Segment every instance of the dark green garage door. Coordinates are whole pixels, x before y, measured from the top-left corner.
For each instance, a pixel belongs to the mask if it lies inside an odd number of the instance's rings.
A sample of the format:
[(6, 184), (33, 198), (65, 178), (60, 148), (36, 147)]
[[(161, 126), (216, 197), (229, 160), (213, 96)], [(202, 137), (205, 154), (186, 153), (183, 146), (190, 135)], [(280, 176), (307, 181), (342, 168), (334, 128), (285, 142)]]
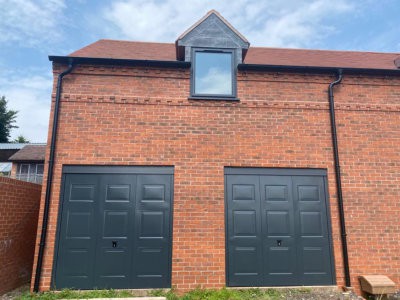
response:
[(334, 284), (334, 276), (330, 232), (330, 219), (327, 206), (326, 177), (324, 170), (277, 169), (256, 169), (226, 168), (227, 246), (227, 286), (279, 286), (302, 285), (329, 285)]
[(54, 284), (56, 289), (65, 288), (87, 289), (100, 288), (165, 288), (171, 285), (171, 220), (173, 168), (151, 167), (64, 167), (63, 172), (63, 186), (61, 210), (58, 231), (58, 249), (55, 263)]

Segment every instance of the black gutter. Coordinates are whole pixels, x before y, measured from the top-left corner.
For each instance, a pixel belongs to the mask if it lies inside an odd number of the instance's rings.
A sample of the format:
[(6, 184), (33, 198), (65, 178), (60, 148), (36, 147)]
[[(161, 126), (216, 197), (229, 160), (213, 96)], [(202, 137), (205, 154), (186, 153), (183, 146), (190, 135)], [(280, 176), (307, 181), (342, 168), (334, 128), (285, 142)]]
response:
[(52, 185), (53, 174), (54, 164), (54, 160), (56, 141), (56, 136), (58, 124), (58, 119), (59, 109), (62, 87), (62, 81), (63, 77), (71, 72), (74, 66), (75, 61), (71, 58), (68, 62), (68, 69), (67, 69), (58, 75), (57, 85), (56, 90), (56, 95), (53, 118), (52, 136), (51, 140), (48, 171), (47, 178), (45, 198), (43, 217), (41, 233), (38, 255), (35, 277), (33, 292), (38, 292), (39, 290), (40, 281), (42, 268), (44, 251), (46, 242), (47, 228), (49, 214), (51, 189)]
[(85, 64), (108, 65), (138, 66), (149, 67), (175, 68), (181, 68), (185, 69), (191, 66), (191, 62), (177, 61), (171, 61), (149, 60), (127, 59), (101, 58), (83, 57), (59, 56), (49, 56), (49, 60), (56, 63), (61, 63), (65, 64), (69, 62), (72, 58), (75, 64)]
[(329, 98), (329, 105), (331, 126), (331, 130), (333, 147), (335, 167), (336, 182), (338, 202), (341, 234), (342, 248), (346, 287), (351, 287), (350, 273), (349, 266), (348, 252), (347, 241), (347, 236), (345, 222), (345, 216), (343, 202), (343, 198), (341, 180), (340, 160), (339, 159), (338, 143), (336, 127), (334, 96), (333, 90), (334, 86), (340, 84), (343, 78), (341, 68), (337, 72), (338, 76), (336, 80), (330, 83), (328, 92)]
[[(302, 66), (280, 65), (273, 65), (251, 64), (238, 64), (238, 70), (243, 71), (264, 71), (283, 72), (306, 73), (313, 73), (328, 74), (337, 73), (338, 67), (331, 67), (309, 66)], [(396, 76), (396, 75), (400, 76), (400, 70), (392, 69), (382, 69), (360, 68), (352, 68), (340, 67), (342, 73), (351, 74), (389, 75)]]
[[(96, 58), (90, 57), (59, 56), (49, 56), (49, 60), (56, 63), (68, 64), (69, 60), (73, 59), (76, 64), (108, 65), (129, 66), (155, 67), (168, 68), (179, 68), (183, 69), (190, 68), (191, 62), (179, 61), (147, 60), (135, 59)], [(319, 73), (328, 74), (337, 73), (338, 67), (305, 66), (283, 65), (247, 64), (243, 63), (238, 65), (238, 70), (243, 71), (263, 71), (286, 72)], [(340, 67), (343, 73), (350, 74), (363, 74), (400, 76), (400, 70), (392, 69), (382, 69), (360, 68), (352, 68)]]

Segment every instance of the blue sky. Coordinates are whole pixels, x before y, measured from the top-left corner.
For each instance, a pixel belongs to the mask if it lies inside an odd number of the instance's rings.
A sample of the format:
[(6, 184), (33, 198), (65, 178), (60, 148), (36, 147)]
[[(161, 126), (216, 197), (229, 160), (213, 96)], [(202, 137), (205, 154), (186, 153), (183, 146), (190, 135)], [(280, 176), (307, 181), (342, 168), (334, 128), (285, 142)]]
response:
[(0, 0), (0, 95), (5, 95), (9, 102), (9, 108), (19, 110), (17, 121), (19, 128), (12, 131), (12, 139), (21, 134), (33, 142), (46, 142), (52, 83), (51, 65), (47, 55), (66, 55), (101, 38), (146, 41), (174, 42), (178, 36), (211, 9), (216, 9), (255, 46), (318, 49), (349, 50), (400, 53), (400, 0), (284, 0), (222, 0), (218, 1), (204, 0), (126, 0), (106, 1), (84, 0)]

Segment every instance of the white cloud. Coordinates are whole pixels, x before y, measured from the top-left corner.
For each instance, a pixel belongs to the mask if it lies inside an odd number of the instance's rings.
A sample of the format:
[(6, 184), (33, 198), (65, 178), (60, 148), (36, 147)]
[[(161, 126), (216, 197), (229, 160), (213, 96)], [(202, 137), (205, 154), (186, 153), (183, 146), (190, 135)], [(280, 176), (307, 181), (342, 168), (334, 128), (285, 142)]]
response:
[[(52, 74), (45, 74), (48, 72), (42, 71), (41, 73), (46, 75), (31, 75), (27, 77), (23, 77), (18, 74), (10, 73), (0, 79), (1, 93), (6, 96), (8, 103), (8, 109), (17, 110), (18, 112), (16, 123), (19, 128), (11, 130), (11, 139), (15, 139), (18, 135), (22, 135), (27, 138), (30, 142), (46, 142), (47, 138), (52, 84)], [(27, 70), (27, 75), (32, 73)]]
[(216, 67), (214, 67), (209, 69), (208, 73), (204, 74), (204, 76), (199, 76), (196, 80), (196, 93), (203, 94), (223, 94), (227, 95), (232, 94), (232, 87), (230, 83), (232, 80), (230, 71), (225, 71)]
[(350, 12), (355, 8), (346, 1), (342, 0), (333, 1), (329, 0), (289, 0), (285, 1), (275, 0), (263, 1), (241, 0), (233, 1), (189, 0), (185, 1), (171, 0), (162, 1), (154, 0), (119, 0), (103, 8), (102, 17), (97, 22), (98, 26), (108, 35), (117, 38), (136, 40), (173, 42), (180, 34), (211, 9), (216, 9), (237, 29), (248, 38), (252, 45), (284, 47), (301, 47), (313, 45), (320, 39), (334, 32), (334, 27), (323, 25), (323, 21), (331, 16)]
[[(299, 3), (292, 9), (281, 9), (278, 14), (269, 16), (265, 21), (261, 30), (255, 30), (250, 33), (256, 44), (264, 45), (266, 44), (278, 47), (306, 47), (315, 44), (321, 39), (334, 32), (334, 26), (324, 25), (324, 19), (333, 14), (339, 14), (351, 11), (351, 6), (340, 1), (332, 1), (320, 0), (301, 4)], [(288, 7), (294, 7), (289, 4)]]
[(62, 19), (62, 12), (65, 7), (64, 0), (0, 0), (0, 43), (4, 45), (15, 45), (17, 42), (19, 46), (30, 47), (43, 47), (43, 44), (51, 43), (60, 38), (61, 31), (58, 25)]

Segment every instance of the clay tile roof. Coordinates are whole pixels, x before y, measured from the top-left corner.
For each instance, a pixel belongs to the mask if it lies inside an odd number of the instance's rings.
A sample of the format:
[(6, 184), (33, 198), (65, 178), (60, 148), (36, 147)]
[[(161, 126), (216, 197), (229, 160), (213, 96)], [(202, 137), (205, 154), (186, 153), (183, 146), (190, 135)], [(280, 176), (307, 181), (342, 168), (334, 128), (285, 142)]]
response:
[(251, 47), (248, 51), (245, 63), (250, 64), (292, 65), (299, 66), (333, 67), (354, 68), (377, 69), (397, 69), (394, 63), (395, 58), (400, 54), (392, 53), (364, 52), (350, 51), (315, 50), (297, 49), (268, 48)]
[(72, 53), (68, 56), (79, 57), (104, 58), (123, 59), (153, 60), (170, 61), (176, 61), (176, 51), (175, 44), (165, 43), (137, 42), (113, 40), (102, 39), (100, 40)]
[(9, 158), (10, 161), (44, 161), (45, 157), (46, 145), (27, 145), (24, 147)]
[[(257, 47), (250, 47), (244, 61), (245, 64), (275, 65), (278, 66), (301, 66), (324, 67), (358, 68), (365, 69), (376, 69), (399, 70), (394, 61), (399, 57), (400, 53), (359, 52), (355, 51), (341, 51), (319, 50), (271, 48)], [(176, 52), (175, 45), (171, 43), (162, 43), (140, 42), (109, 40), (102, 39), (81, 49), (70, 54), (69, 56), (76, 57), (106, 58), (119, 59), (145, 60), (176, 61)]]

